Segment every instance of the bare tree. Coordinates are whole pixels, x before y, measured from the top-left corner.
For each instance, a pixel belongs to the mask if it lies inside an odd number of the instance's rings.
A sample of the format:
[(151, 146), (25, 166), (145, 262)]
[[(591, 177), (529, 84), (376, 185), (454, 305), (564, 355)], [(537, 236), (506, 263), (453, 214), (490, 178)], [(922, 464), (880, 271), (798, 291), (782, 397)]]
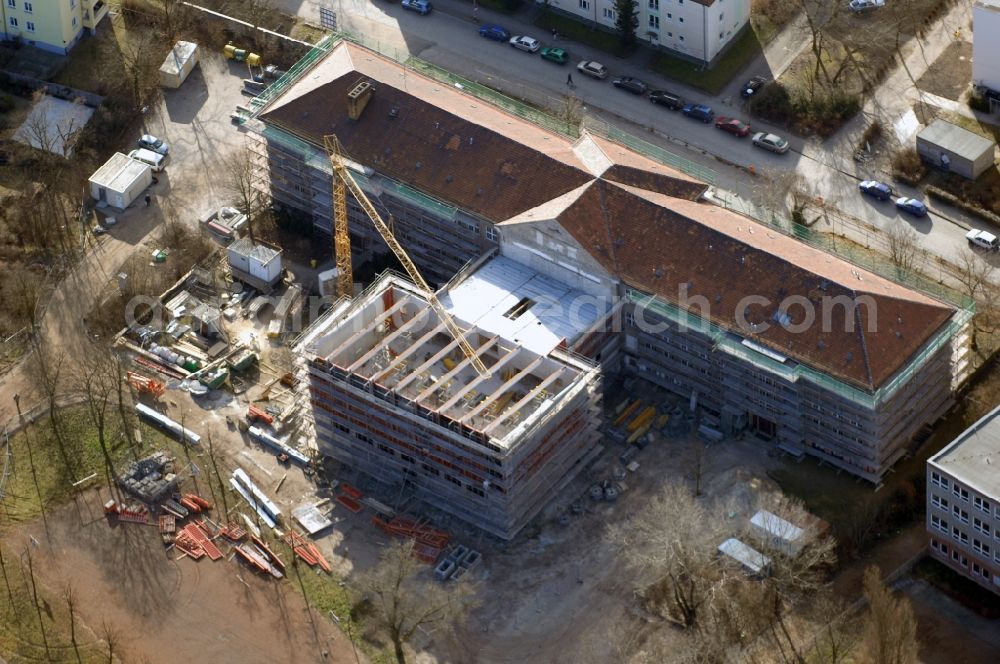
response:
[(269, 209), (270, 203), (269, 197), (266, 193), (250, 147), (246, 147), (225, 160), (226, 176), (225, 184), (227, 191), (234, 197), (238, 210), (247, 216), (247, 227), (249, 236), (253, 241), (255, 228), (261, 223)]
[(108, 664), (114, 664), (115, 657), (117, 650), (121, 644), (122, 638), (121, 632), (111, 623), (106, 618), (101, 625), (101, 630), (103, 639), (107, 647), (108, 655)]
[(639, 573), (641, 593), (648, 609), (669, 621), (683, 627), (693, 627), (698, 623), (703, 606), (709, 600), (712, 589), (722, 581), (723, 573), (715, 555), (715, 548), (723, 538), (722, 524), (710, 508), (695, 498), (689, 488), (680, 483), (670, 483), (642, 509), (623, 522), (613, 524), (609, 529), (609, 537), (624, 550), (627, 562)]
[(568, 94), (562, 96), (562, 102), (555, 110), (555, 116), (561, 121), (566, 124), (568, 130), (571, 127), (578, 130), (582, 124), (583, 120), (583, 106), (582, 102), (577, 96)]
[(380, 562), (360, 578), (360, 590), (371, 598), (376, 623), (387, 632), (392, 642), (397, 663), (406, 663), (404, 645), (418, 630), (448, 633), (453, 628), (458, 618), (472, 606), (472, 589), (465, 582), (447, 587), (417, 577), (424, 566), (414, 558), (414, 543), (411, 539), (392, 543), (383, 550)]
[(63, 597), (67, 605), (69, 626), (71, 643), (78, 663), (82, 664), (82, 661), (76, 637), (76, 614), (75, 612), (77, 604), (76, 593), (74, 588), (71, 583), (67, 583), (64, 587), (63, 592)]
[(889, 258), (900, 274), (904, 275), (912, 272), (921, 253), (918, 243), (917, 233), (910, 225), (896, 219), (890, 225), (886, 232), (886, 239)]
[(894, 596), (882, 581), (881, 573), (878, 567), (872, 566), (866, 569), (863, 582), (864, 594), (870, 606), (864, 627), (863, 640), (867, 661), (873, 664), (913, 664), (917, 662), (919, 646), (917, 635), (917, 625), (909, 600), (904, 597)]

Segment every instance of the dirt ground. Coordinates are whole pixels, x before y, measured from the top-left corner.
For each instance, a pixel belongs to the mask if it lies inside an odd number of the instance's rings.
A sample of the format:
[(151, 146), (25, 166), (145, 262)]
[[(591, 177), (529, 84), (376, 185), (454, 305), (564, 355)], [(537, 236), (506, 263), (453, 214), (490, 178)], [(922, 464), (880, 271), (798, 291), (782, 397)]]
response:
[(100, 635), (106, 623), (121, 635), (121, 661), (159, 663), (220, 661), (270, 664), (281, 661), (346, 663), (355, 661), (349, 644), (328, 619), (307, 610), (302, 596), (292, 588), (289, 581), (275, 582), (263, 579), (235, 560), (176, 560), (177, 551), (166, 552), (155, 527), (126, 524), (110, 526), (102, 511), (103, 498), (94, 490), (48, 515), (48, 537), (39, 521), (8, 535), (7, 546), (15, 550), (29, 546), (29, 536), (41, 543), (33, 550), (42, 585), (55, 591), (71, 581), (77, 594), (81, 620)]
[(972, 42), (956, 41), (945, 50), (917, 82), (917, 86), (924, 91), (954, 101), (959, 101), (968, 88), (972, 73)]

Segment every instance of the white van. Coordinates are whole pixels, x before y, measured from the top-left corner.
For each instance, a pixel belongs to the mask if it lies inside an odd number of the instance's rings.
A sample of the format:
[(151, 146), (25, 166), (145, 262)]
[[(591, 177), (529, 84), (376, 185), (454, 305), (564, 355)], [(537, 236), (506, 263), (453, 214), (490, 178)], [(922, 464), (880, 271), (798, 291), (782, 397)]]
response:
[(154, 172), (160, 172), (164, 169), (165, 156), (144, 148), (140, 148), (131, 151), (128, 156), (133, 159), (149, 165)]

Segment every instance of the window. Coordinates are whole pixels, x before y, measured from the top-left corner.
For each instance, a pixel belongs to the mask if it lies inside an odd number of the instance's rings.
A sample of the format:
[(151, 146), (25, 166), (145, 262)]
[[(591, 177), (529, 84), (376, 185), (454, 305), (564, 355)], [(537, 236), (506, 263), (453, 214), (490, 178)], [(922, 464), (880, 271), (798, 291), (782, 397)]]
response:
[(960, 541), (964, 544), (968, 544), (968, 536), (965, 532), (961, 532), (956, 526), (952, 526), (952, 540)]
[(34, 22), (30, 21), (26, 21), (26, 30), (30, 32), (34, 32), (35, 30), (35, 26)]
[(587, 10), (589, 9), (589, 1), (587, 0), (578, 0), (578, 5), (580, 9)]
[(659, 29), (659, 17), (651, 15), (648, 18), (649, 28)]
[(942, 477), (938, 472), (931, 472), (931, 483), (935, 485), (946, 489), (949, 488), (949, 479)]
[(27, 13), (32, 13), (33, 9), (32, 3), (30, 2), (25, 2), (24, 5), (24, 11)]
[(981, 542), (981, 541), (975, 538), (973, 540), (973, 550), (979, 553), (989, 559), (990, 553), (990, 546)]
[(11, 8), (16, 8), (16, 0), (7, 0), (7, 6)]
[(685, 39), (686, 38), (682, 35), (680, 36), (679, 37), (679, 41), (684, 41)]
[(658, 10), (659, 8), (659, 0), (648, 0), (648, 7), (651, 9)]
[(499, 231), (492, 225), (487, 227), (486, 232), (486, 237), (488, 241), (495, 242), (499, 242)]
[(667, 14), (667, 18), (668, 20), (672, 20), (672, 13), (668, 12)]
[(986, 514), (990, 514), (991, 510), (991, 506), (989, 502), (983, 499), (978, 496), (973, 496), (973, 505), (978, 509), (986, 513)]
[(969, 524), (969, 517), (968, 513), (964, 510), (960, 509), (956, 504), (952, 510), (954, 516), (958, 518), (962, 523)]
[(615, 20), (615, 11), (610, 8), (603, 8), (603, 14), (604, 18), (611, 20)]
[(680, 17), (679, 20), (680, 23), (683, 23), (685, 21), (684, 17)]
[(724, 38), (724, 34), (725, 33), (721, 32), (719, 34), (719, 40), (722, 40)]
[(628, 311), (625, 315), (625, 324), (629, 326), (635, 326), (634, 314)]
[(948, 522), (943, 519), (941, 519), (936, 515), (932, 515), (931, 520), (933, 527), (936, 528), (945, 534), (948, 534), (949, 530)]
[(969, 493), (967, 489), (963, 488), (956, 484), (952, 490), (954, 496), (958, 497), (965, 502), (969, 502)]
[(10, 16), (9, 21), (10, 26), (14, 28), (18, 27), (18, 19), (15, 17), (11, 17)]
[(977, 531), (982, 533), (988, 536), (991, 534), (991, 526), (987, 523), (984, 522), (977, 517), (973, 517), (973, 528)]
[(939, 496), (935, 494), (931, 494), (931, 501), (932, 505), (947, 512), (949, 508), (949, 504), (948, 500)]
[(672, 32), (668, 32), (667, 35), (669, 37), (673, 37)]
[(75, 8), (76, 6), (76, 0), (69, 0), (69, 3), (71, 8)]
[(71, 23), (73, 27), (76, 27), (77, 23), (77, 18), (75, 17), (73, 17)]

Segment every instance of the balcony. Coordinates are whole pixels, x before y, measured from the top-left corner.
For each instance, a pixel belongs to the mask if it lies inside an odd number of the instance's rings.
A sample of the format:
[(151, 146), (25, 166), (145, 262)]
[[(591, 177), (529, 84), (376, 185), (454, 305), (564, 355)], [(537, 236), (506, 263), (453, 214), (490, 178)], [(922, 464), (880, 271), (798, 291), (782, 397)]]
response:
[(82, 23), (84, 27), (93, 31), (100, 22), (109, 13), (109, 7), (105, 0), (82, 0), (83, 19)]

